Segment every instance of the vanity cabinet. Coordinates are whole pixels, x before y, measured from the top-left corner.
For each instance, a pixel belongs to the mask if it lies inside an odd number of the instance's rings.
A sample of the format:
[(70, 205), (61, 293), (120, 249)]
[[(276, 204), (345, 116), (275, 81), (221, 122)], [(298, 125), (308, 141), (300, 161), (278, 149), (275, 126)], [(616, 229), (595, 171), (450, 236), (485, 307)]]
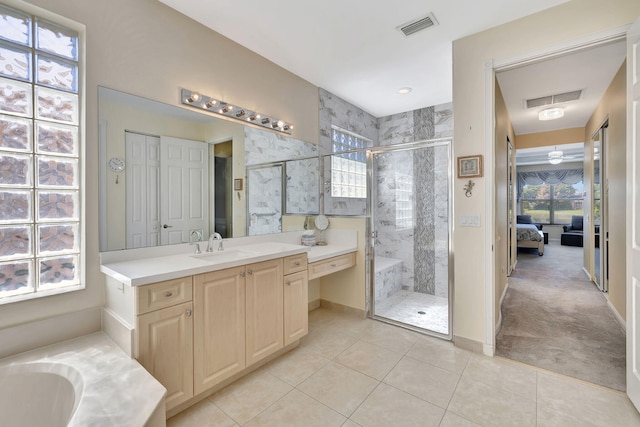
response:
[(194, 276), (194, 299), (195, 311), (194, 318), (195, 322), (194, 333), (194, 390), (196, 394), (206, 390), (241, 371), (246, 367), (245, 354), (245, 267), (242, 266)]
[(283, 259), (277, 259), (254, 264), (247, 265), (246, 278), (246, 364), (250, 365), (257, 362), (284, 347), (283, 310), (284, 305), (283, 286)]
[(298, 340), (308, 333), (308, 291), (306, 253), (145, 285), (135, 287), (135, 297), (132, 301), (136, 320), (136, 336), (133, 354), (144, 367), (167, 388), (166, 407), (168, 411), (211, 389)]
[(284, 276), (284, 347), (298, 340), (308, 334), (308, 275), (305, 264), (305, 270)]
[[(144, 307), (143, 313), (137, 317), (138, 344), (137, 360), (167, 389), (165, 400), (167, 409), (193, 398), (193, 304), (191, 300), (191, 277), (179, 279), (145, 286), (138, 287), (138, 307)], [(167, 289), (176, 289), (176, 287), (184, 289), (182, 294)], [(183, 302), (186, 293), (189, 301)], [(145, 299), (149, 294), (154, 297)], [(159, 306), (164, 307), (153, 310)]]

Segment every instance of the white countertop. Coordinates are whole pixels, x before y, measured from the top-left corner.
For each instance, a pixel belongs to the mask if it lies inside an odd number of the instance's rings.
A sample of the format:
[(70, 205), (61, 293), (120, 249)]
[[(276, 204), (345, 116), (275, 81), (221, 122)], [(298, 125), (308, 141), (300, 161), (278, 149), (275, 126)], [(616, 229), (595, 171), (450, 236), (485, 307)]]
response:
[(261, 236), (224, 240), (224, 251), (204, 252), (197, 255), (193, 253), (194, 247), (186, 244), (169, 247), (159, 247), (106, 253), (101, 255), (102, 259), (100, 269), (104, 274), (130, 286), (137, 286), (254, 263), (307, 252), (308, 262), (314, 262), (357, 251), (357, 233), (351, 230), (340, 230), (342, 237), (327, 245), (310, 247), (292, 243), (299, 242), (300, 233), (283, 233), (279, 235)]

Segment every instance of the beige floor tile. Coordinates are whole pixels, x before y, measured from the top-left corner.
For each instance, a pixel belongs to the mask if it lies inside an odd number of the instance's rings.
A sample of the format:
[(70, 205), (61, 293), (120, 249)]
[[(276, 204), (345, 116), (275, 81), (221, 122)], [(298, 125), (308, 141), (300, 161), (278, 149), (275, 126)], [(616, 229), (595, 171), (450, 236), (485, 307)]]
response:
[(363, 427), (361, 426), (355, 422), (349, 419), (341, 426), (344, 427)]
[(329, 322), (333, 321), (333, 320), (340, 315), (329, 310), (321, 308), (318, 308), (308, 313), (309, 326), (311, 330), (321, 328)]
[(381, 347), (361, 341), (358, 341), (334, 359), (337, 362), (381, 381), (401, 359), (403, 355)]
[(297, 387), (301, 391), (314, 398), (347, 417), (358, 407), (377, 385), (378, 381), (354, 370), (334, 362), (330, 362)]
[(420, 336), (418, 333), (380, 322), (376, 322), (370, 330), (361, 336), (361, 340), (390, 350), (404, 354), (411, 349)]
[(538, 372), (538, 423), (539, 427), (560, 426), (600, 426), (604, 427), (617, 426), (640, 426), (640, 416), (624, 393), (619, 392), (558, 375)]
[(358, 340), (358, 336), (341, 331), (328, 330), (325, 328), (322, 329), (310, 334), (301, 341), (301, 347), (315, 352), (328, 359), (332, 359), (352, 345)]
[(317, 353), (306, 348), (302, 348), (298, 347), (273, 361), (264, 367), (265, 370), (291, 385), (296, 386), (323, 367), (330, 360)]
[(473, 354), (470, 359), (464, 371), (463, 376), (490, 386), (497, 387), (506, 391), (531, 400), (536, 400), (536, 389), (537, 371), (533, 368), (522, 364), (497, 357), (492, 358), (477, 354)]
[(448, 410), (476, 423), (486, 426), (507, 427), (511, 426), (518, 427), (536, 426), (536, 402), (504, 391), (498, 388), (474, 381), (463, 376), (459, 382), (453, 397), (449, 405)]
[(415, 359), (426, 362), (446, 370), (460, 374), (462, 373), (472, 353), (469, 351), (455, 347), (453, 343), (432, 337), (420, 337), (406, 355)]
[(481, 427), (480, 425), (466, 419), (452, 412), (447, 411), (444, 416), (442, 421), (439, 427)]
[(289, 426), (293, 427), (297, 426), (302, 427), (324, 427), (341, 426), (346, 421), (345, 417), (327, 407), (321, 403), (299, 391), (294, 389), (289, 393), (267, 409), (252, 419), (246, 426), (249, 427), (274, 427)]
[(192, 427), (196, 426), (201, 427), (235, 427), (239, 425), (234, 421), (210, 401), (206, 399), (197, 404), (167, 420), (167, 427)]
[(405, 356), (393, 369), (384, 380), (385, 383), (436, 405), (442, 408), (446, 409), (459, 381), (459, 375), (420, 361)]
[(377, 426), (386, 427), (419, 426), (423, 427), (438, 426), (444, 414), (444, 410), (436, 406), (388, 385), (382, 383), (376, 389), (355, 412), (352, 416), (352, 420), (364, 427), (373, 427)]
[(292, 386), (277, 378), (264, 370), (259, 370), (244, 377), (212, 395), (209, 399), (240, 425), (245, 423), (275, 402), (291, 390)]

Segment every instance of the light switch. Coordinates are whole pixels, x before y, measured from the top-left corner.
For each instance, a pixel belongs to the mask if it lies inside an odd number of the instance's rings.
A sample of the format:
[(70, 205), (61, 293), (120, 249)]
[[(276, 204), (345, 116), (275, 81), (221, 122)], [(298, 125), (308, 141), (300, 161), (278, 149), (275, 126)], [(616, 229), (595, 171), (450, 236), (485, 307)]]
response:
[(466, 227), (480, 227), (480, 215), (462, 215), (461, 218), (461, 226)]

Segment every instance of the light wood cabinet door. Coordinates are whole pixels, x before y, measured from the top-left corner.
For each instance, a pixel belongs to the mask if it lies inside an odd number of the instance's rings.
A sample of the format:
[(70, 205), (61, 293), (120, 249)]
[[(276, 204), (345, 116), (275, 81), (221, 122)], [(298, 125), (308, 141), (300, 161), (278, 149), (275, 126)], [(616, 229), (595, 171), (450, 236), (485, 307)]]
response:
[(246, 265), (246, 361), (247, 367), (284, 347), (283, 316), (283, 259), (277, 259), (258, 263)]
[(210, 388), (244, 369), (245, 365), (245, 267), (242, 266), (194, 276), (194, 305), (195, 309), (194, 322), (194, 371), (195, 393), (197, 394)]
[(167, 390), (165, 401), (167, 411), (168, 410), (189, 399), (193, 396), (193, 331), (192, 302), (188, 302), (148, 313), (138, 317), (139, 344), (138, 353), (138, 360)]
[(308, 334), (308, 272), (305, 270), (284, 277), (284, 345), (286, 346)]

